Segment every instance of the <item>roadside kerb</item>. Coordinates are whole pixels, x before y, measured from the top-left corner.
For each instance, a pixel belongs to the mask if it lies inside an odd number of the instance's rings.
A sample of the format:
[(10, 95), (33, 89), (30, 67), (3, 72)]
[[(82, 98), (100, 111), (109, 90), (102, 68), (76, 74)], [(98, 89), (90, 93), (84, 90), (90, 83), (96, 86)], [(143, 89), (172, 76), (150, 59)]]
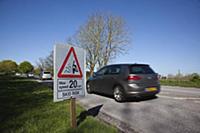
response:
[[(104, 112), (100, 110), (99, 114), (97, 115), (97, 119), (106, 123), (110, 125), (112, 125), (116, 127), (117, 129), (118, 127), (119, 132), (122, 133), (137, 133), (140, 131), (134, 131), (136, 130), (132, 129), (130, 125), (115, 118)], [(81, 102), (78, 98), (77, 102), (78, 104), (87, 110), (87, 109), (91, 108), (90, 106), (82, 103)], [(35, 80), (40, 83), (46, 83), (44, 82), (39, 80)], [(50, 87), (52, 85), (51, 83)]]
[[(97, 115), (97, 119), (106, 123), (110, 125), (112, 125), (116, 127), (117, 129), (118, 127), (119, 132), (122, 133), (139, 133), (139, 131), (134, 131), (136, 130), (132, 129), (130, 125), (115, 118), (111, 116), (107, 113), (103, 111), (100, 110), (99, 114)], [(91, 108), (90, 106), (82, 103), (80, 102), (82, 101), (78, 100), (77, 103), (87, 110), (87, 109)]]

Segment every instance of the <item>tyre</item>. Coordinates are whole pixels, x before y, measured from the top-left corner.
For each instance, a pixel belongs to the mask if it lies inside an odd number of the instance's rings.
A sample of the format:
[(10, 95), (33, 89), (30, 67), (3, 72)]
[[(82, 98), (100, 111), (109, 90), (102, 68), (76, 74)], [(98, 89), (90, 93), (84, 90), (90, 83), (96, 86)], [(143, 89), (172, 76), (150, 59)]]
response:
[(87, 82), (86, 85), (87, 93), (90, 94), (92, 93), (91, 87), (89, 82)]
[(116, 86), (114, 89), (113, 93), (114, 99), (118, 102), (123, 102), (125, 100), (125, 96), (123, 90), (121, 86)]

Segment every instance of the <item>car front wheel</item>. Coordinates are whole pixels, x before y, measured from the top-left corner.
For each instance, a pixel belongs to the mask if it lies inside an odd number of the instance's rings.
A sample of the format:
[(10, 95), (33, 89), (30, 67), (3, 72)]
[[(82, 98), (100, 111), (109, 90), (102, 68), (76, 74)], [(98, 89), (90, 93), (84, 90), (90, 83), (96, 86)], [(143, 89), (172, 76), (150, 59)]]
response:
[(113, 94), (116, 101), (119, 102), (123, 102), (125, 99), (125, 97), (121, 86), (116, 86), (114, 89), (114, 90)]

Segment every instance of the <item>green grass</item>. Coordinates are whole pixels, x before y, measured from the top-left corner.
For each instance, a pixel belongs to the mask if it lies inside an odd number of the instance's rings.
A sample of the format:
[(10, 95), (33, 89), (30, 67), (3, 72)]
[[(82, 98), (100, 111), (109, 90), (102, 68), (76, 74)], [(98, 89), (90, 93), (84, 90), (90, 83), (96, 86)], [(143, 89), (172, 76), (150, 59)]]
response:
[(166, 80), (160, 80), (161, 85), (177, 86), (186, 87), (193, 87), (200, 88), (200, 80), (193, 81), (185, 80), (187, 81), (179, 80), (170, 80), (164, 79)]
[[(56, 103), (53, 102), (52, 90), (46, 86), (43, 85), (36, 82), (20, 79), (13, 78), (10, 81), (9, 78), (2, 78), (1, 76), (0, 81), (0, 132), (3, 133), (62, 133), (87, 133), (91, 132), (96, 133), (103, 133), (107, 132), (109, 133), (113, 133), (117, 132), (117, 129), (93, 118), (92, 116), (88, 117), (75, 129), (70, 128), (70, 123), (69, 102), (65, 101)], [(85, 110), (78, 105), (76, 107), (77, 115), (78, 115)]]

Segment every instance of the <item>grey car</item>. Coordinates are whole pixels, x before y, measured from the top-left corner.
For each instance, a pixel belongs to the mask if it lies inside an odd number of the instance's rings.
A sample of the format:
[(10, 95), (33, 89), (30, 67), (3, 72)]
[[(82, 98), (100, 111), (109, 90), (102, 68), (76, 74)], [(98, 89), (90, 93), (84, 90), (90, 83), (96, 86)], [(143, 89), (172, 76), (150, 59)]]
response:
[(158, 93), (160, 92), (160, 84), (158, 78), (158, 74), (153, 71), (148, 64), (115, 64), (115, 65), (111, 65), (105, 66), (102, 68), (91, 77), (87, 80), (86, 87), (88, 93), (92, 93), (96, 92), (97, 93), (101, 93), (114, 96), (115, 100), (119, 102), (123, 102), (126, 98), (131, 97), (139, 97), (154, 96)]

